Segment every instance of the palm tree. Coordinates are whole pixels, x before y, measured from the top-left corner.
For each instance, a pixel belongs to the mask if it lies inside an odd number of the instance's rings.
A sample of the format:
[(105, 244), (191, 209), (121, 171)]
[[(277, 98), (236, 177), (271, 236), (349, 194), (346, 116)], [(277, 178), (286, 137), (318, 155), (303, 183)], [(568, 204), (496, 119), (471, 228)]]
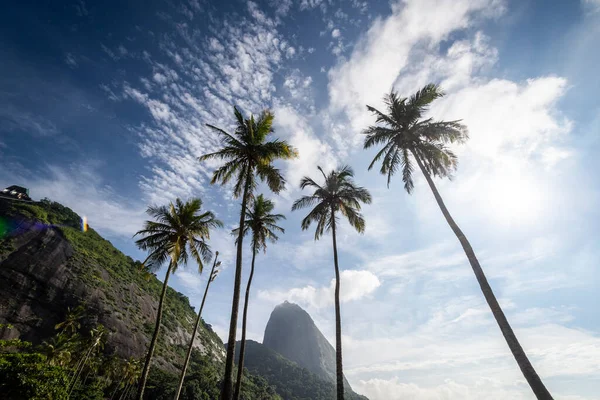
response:
[(67, 314), (65, 320), (55, 325), (55, 330), (61, 330), (62, 333), (70, 332), (71, 336), (75, 334), (81, 326), (80, 320), (84, 317), (85, 309), (84, 305), (80, 305), (73, 309), (72, 311), (70, 307), (67, 310)]
[(341, 324), (340, 305), (340, 278), (336, 238), (336, 231), (338, 220), (336, 212), (340, 212), (359, 233), (363, 233), (365, 228), (365, 220), (360, 213), (361, 203), (371, 204), (371, 196), (365, 188), (357, 186), (352, 179), (354, 174), (350, 166), (344, 166), (339, 171), (333, 170), (327, 175), (323, 172), (322, 168), (318, 167), (325, 180), (322, 186), (309, 177), (305, 177), (301, 180), (300, 189), (311, 188), (316, 189), (311, 196), (304, 196), (294, 202), (292, 211), (308, 207), (314, 207), (302, 221), (301, 225), (303, 230), (307, 230), (312, 222), (316, 222), (315, 240), (319, 239), (325, 231), (331, 230), (332, 234), (335, 275), (336, 279), (335, 290), (336, 338), (336, 364), (337, 386), (337, 399), (342, 400), (344, 396), (344, 380), (342, 362)]
[[(243, 313), (242, 334), (238, 364), (237, 377), (234, 396), (235, 400), (239, 400), (241, 391), (246, 339), (247, 313), (248, 307), (250, 290), (255, 268), (255, 258), (257, 254), (261, 249), (266, 253), (267, 241), (268, 240), (274, 243), (279, 239), (276, 233), (285, 233), (284, 229), (275, 224), (280, 220), (285, 218), (284, 214), (271, 214), (275, 206), (272, 201), (266, 199), (261, 193), (254, 201), (251, 209), (246, 211), (246, 218), (243, 225), (242, 233), (245, 237), (250, 232), (252, 236), (251, 245), (253, 251), (250, 274), (247, 283)], [(232, 232), (239, 235), (240, 229), (238, 228)]]
[[(218, 151), (199, 157), (199, 161), (212, 160), (219, 160), (225, 163), (213, 173), (211, 184), (220, 183), (224, 185), (234, 179), (234, 197), (238, 198), (242, 196), (239, 227), (243, 226), (247, 205), (252, 196), (256, 184), (257, 178), (265, 182), (274, 193), (278, 193), (284, 189), (285, 181), (279, 170), (273, 166), (273, 162), (278, 159), (291, 159), (297, 156), (296, 150), (286, 142), (275, 139), (268, 142), (269, 137), (273, 132), (273, 115), (270, 111), (266, 110), (255, 120), (253, 116), (247, 119), (243, 117), (240, 111), (234, 107), (234, 112), (236, 119), (236, 129), (231, 135), (224, 130), (212, 125), (206, 125), (217, 132), (221, 139), (223, 147)], [(232, 396), (232, 387), (233, 371), (242, 268), (243, 233), (241, 229), (237, 239), (236, 265), (230, 326), (229, 330), (225, 372), (221, 394), (221, 400), (230, 400)]]
[(155, 220), (145, 222), (144, 228), (135, 234), (143, 237), (135, 242), (140, 249), (151, 252), (143, 264), (156, 270), (168, 260), (169, 262), (158, 306), (155, 327), (142, 372), (137, 394), (137, 399), (142, 400), (145, 387), (160, 327), (164, 300), (168, 285), (168, 280), (171, 273), (175, 271), (181, 263), (186, 264), (190, 255), (198, 265), (201, 272), (203, 265), (203, 260), (207, 262), (211, 259), (212, 253), (206, 240), (210, 238), (210, 229), (222, 227), (221, 221), (217, 220), (211, 211), (201, 212), (202, 201), (196, 198), (186, 202), (177, 199), (175, 203), (168, 206), (150, 206), (146, 212)]
[(198, 314), (191, 337), (190, 342), (184, 363), (180, 376), (180, 378), (176, 392), (175, 400), (178, 400), (181, 392), (189, 362), (193, 348), (193, 346), (198, 328), (201, 320), (201, 316), (207, 295), (210, 285), (216, 278), (219, 272), (218, 268), (221, 264), (221, 262), (217, 261), (219, 253), (217, 250), (215, 257), (209, 278), (207, 281), (206, 287)]
[(382, 157), (380, 172), (387, 176), (388, 187), (393, 175), (401, 168), (405, 190), (410, 194), (414, 187), (413, 178), (414, 160), (423, 174), (447, 222), (462, 246), (476, 277), (485, 298), (516, 361), (534, 393), (538, 399), (548, 400), (552, 397), (533, 367), (516, 337), (488, 282), (471, 245), (448, 211), (431, 177), (450, 177), (457, 165), (457, 156), (448, 148), (449, 144), (465, 142), (468, 138), (466, 127), (458, 121), (435, 121), (431, 118), (423, 117), (429, 106), (434, 100), (445, 95), (438, 85), (429, 84), (408, 98), (400, 98), (394, 91), (384, 97), (387, 114), (370, 106), (366, 106), (376, 117), (376, 124), (367, 128), (364, 132), (366, 136), (364, 143), (365, 149), (375, 146), (383, 146), (369, 166), (369, 171)]

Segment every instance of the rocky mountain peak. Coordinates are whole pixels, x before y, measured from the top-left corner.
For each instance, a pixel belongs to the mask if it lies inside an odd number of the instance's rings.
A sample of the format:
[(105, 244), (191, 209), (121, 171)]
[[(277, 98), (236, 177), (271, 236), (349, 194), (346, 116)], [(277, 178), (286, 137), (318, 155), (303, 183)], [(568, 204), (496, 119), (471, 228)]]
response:
[(263, 343), (267, 347), (312, 372), (322, 379), (335, 383), (336, 379), (335, 354), (335, 349), (327, 340), (318, 328), (309, 314), (298, 305), (287, 301), (275, 307), (266, 326)]

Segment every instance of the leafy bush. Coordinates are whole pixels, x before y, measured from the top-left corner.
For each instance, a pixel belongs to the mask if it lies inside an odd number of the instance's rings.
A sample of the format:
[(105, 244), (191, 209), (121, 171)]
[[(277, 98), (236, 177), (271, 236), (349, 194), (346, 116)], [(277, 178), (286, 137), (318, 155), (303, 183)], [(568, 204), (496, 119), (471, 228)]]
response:
[(0, 392), (4, 400), (23, 400), (21, 399), (41, 400), (52, 399), (57, 400), (68, 399), (67, 389), (69, 380), (68, 371), (61, 367), (49, 365), (46, 361), (46, 357), (41, 354), (36, 353), (32, 354), (14, 353), (0, 354)]

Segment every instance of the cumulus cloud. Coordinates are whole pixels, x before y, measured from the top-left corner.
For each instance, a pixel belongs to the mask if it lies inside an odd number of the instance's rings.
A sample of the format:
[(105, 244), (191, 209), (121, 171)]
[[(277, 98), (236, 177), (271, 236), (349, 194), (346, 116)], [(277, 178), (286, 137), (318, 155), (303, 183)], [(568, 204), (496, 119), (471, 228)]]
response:
[[(315, 287), (310, 285), (300, 288), (293, 288), (287, 291), (269, 290), (263, 290), (259, 291), (258, 298), (276, 303), (286, 300), (315, 308), (322, 308), (333, 304), (334, 299), (335, 279), (333, 279), (328, 287)], [(341, 272), (340, 295), (341, 302), (347, 302), (360, 299), (373, 293), (381, 284), (380, 280), (372, 272), (361, 270), (345, 270)]]
[(313, 132), (312, 127), (306, 119), (297, 113), (291, 106), (278, 106), (274, 108), (275, 116), (276, 114), (275, 125), (276, 132), (281, 132), (284, 136), (299, 152), (299, 157), (289, 162), (289, 166), (286, 170), (286, 179), (289, 184), (289, 190), (296, 192), (299, 184), (302, 177), (314, 175), (317, 171), (315, 166), (319, 165), (326, 170), (336, 167), (337, 161), (330, 145), (321, 139)]
[(348, 60), (341, 63), (329, 71), (329, 87), (330, 107), (333, 112), (342, 111), (347, 115), (354, 131), (364, 128), (369, 123), (364, 104), (378, 105), (383, 94), (389, 91), (401, 71), (407, 66), (410, 54), (421, 43), (427, 43), (426, 49), (436, 49), (437, 44), (453, 31), (467, 27), (478, 15), (491, 16), (502, 12), (503, 6), (501, 2), (490, 0), (469, 1), (465, 0), (455, 1), (446, 0), (440, 1), (429, 0), (425, 1), (410, 1), (394, 3), (392, 16), (375, 20), (365, 36), (359, 40)]

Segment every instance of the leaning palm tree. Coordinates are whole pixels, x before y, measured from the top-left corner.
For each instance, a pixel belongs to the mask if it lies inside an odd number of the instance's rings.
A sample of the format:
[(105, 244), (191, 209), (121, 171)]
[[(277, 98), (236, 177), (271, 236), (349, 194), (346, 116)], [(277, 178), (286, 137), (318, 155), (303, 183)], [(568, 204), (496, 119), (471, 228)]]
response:
[(315, 240), (319, 239), (325, 231), (332, 231), (334, 264), (336, 281), (335, 288), (336, 344), (336, 352), (337, 400), (342, 400), (344, 396), (344, 380), (342, 362), (341, 323), (340, 306), (340, 280), (336, 236), (338, 220), (336, 213), (340, 212), (359, 233), (363, 233), (365, 228), (365, 221), (360, 212), (361, 202), (367, 204), (371, 203), (371, 196), (365, 188), (357, 186), (353, 180), (353, 170), (348, 166), (344, 166), (338, 171), (334, 170), (326, 175), (320, 166), (318, 168), (325, 180), (322, 186), (318, 184), (312, 179), (308, 177), (303, 178), (300, 185), (301, 189), (312, 188), (316, 191), (310, 196), (304, 196), (294, 202), (292, 211), (308, 207), (314, 207), (302, 221), (301, 225), (303, 230), (307, 230), (314, 221), (316, 223)]
[(382, 146), (369, 166), (369, 170), (381, 159), (380, 173), (386, 175), (388, 187), (392, 176), (401, 169), (405, 190), (410, 194), (414, 188), (413, 175), (415, 161), (423, 174), (447, 222), (457, 237), (468, 259), (485, 298), (515, 359), (534, 393), (538, 399), (548, 400), (552, 397), (533, 367), (515, 335), (488, 282), (471, 245), (448, 211), (431, 177), (450, 177), (457, 165), (457, 157), (447, 145), (455, 143), (460, 144), (468, 139), (467, 128), (458, 121), (435, 121), (431, 118), (423, 118), (430, 104), (444, 95), (438, 85), (428, 84), (409, 98), (400, 98), (394, 91), (385, 96), (386, 114), (370, 106), (366, 106), (376, 117), (376, 124), (367, 128), (364, 132), (365, 136), (364, 149), (376, 146)]
[[(245, 236), (250, 233), (252, 237), (251, 242), (251, 247), (253, 252), (251, 264), (251, 269), (247, 284), (245, 295), (245, 300), (243, 312), (242, 333), (238, 363), (237, 378), (235, 387), (234, 398), (236, 400), (240, 399), (246, 340), (247, 313), (248, 307), (250, 290), (255, 268), (255, 257), (260, 250), (266, 251), (268, 240), (274, 243), (279, 239), (276, 233), (285, 233), (284, 229), (277, 225), (278, 221), (286, 217), (281, 214), (272, 214), (274, 207), (273, 202), (267, 199), (266, 200), (262, 194), (256, 197), (250, 210), (246, 210), (246, 218), (243, 225), (242, 234)], [(232, 233), (239, 235), (241, 229), (237, 228)]]
[[(273, 131), (273, 114), (268, 111), (263, 111), (257, 120), (252, 117), (245, 119), (239, 110), (234, 107), (234, 112), (236, 119), (236, 130), (231, 134), (222, 129), (212, 125), (206, 125), (218, 133), (222, 142), (222, 148), (215, 152), (198, 157), (200, 161), (211, 160), (219, 160), (225, 162), (213, 174), (211, 184), (220, 183), (224, 185), (228, 183), (233, 179), (234, 183), (233, 195), (237, 198), (242, 197), (239, 226), (243, 227), (247, 204), (251, 198), (258, 179), (264, 181), (273, 192), (278, 193), (285, 188), (285, 181), (279, 170), (273, 166), (273, 162), (278, 159), (290, 159), (297, 156), (296, 150), (286, 142), (275, 139), (270, 141), (268, 140)], [(232, 399), (232, 389), (233, 371), (242, 269), (243, 230), (240, 230), (237, 240), (236, 265), (231, 316), (228, 340), (224, 379), (221, 394), (221, 399), (228, 400)]]
[(155, 220), (146, 222), (143, 229), (135, 234), (143, 237), (135, 242), (139, 248), (151, 252), (143, 264), (155, 270), (168, 261), (169, 261), (158, 306), (156, 321), (154, 330), (138, 386), (137, 399), (142, 400), (157, 339), (160, 328), (164, 301), (168, 285), (168, 281), (171, 273), (175, 272), (180, 264), (186, 264), (190, 255), (202, 271), (203, 261), (208, 262), (212, 256), (211, 248), (205, 241), (210, 238), (210, 230), (224, 225), (209, 211), (201, 212), (202, 202), (199, 198), (184, 202), (179, 199), (167, 206), (150, 206), (146, 212)]
[(219, 253), (218, 250), (215, 254), (215, 257), (209, 278), (208, 278), (200, 308), (197, 317), (192, 334), (180, 376), (178, 386), (176, 391), (175, 400), (179, 399), (180, 395), (191, 356), (196, 335), (201, 321), (201, 317), (204, 306), (209, 288), (211, 283), (215, 280), (219, 272), (218, 268), (221, 264), (221, 261), (217, 261)]

